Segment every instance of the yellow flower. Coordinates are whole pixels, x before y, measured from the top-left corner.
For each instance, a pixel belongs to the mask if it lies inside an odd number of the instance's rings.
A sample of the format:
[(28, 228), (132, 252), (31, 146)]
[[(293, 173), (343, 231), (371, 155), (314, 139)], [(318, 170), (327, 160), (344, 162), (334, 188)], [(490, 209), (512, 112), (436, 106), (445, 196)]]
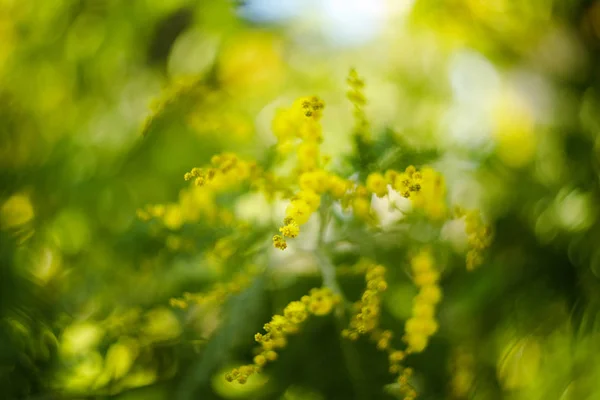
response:
[(341, 199), (346, 193), (350, 189), (351, 185), (348, 181), (343, 179), (336, 175), (333, 174), (328, 176), (326, 185), (329, 192), (335, 199)]
[(302, 173), (299, 180), (300, 187), (305, 190), (310, 190), (316, 193), (322, 193), (327, 189), (326, 185), (327, 181), (327, 177), (326, 173), (322, 170), (311, 171)]
[(472, 270), (478, 266), (483, 262), (483, 258), (482, 251), (491, 245), (491, 231), (490, 227), (484, 224), (479, 211), (476, 210), (472, 211), (464, 212), (465, 224), (465, 231), (469, 237), (467, 241), (469, 248), (466, 257), (466, 264), (467, 270)]
[(428, 251), (420, 251), (416, 256), (412, 257), (411, 261), (411, 265), (413, 274), (418, 274), (428, 272), (432, 270), (433, 266), (433, 259)]
[(274, 134), (280, 142), (286, 142), (294, 137), (298, 121), (293, 118), (293, 114), (287, 109), (278, 109), (272, 122), (271, 128)]
[(379, 173), (372, 173), (367, 177), (366, 186), (369, 191), (375, 194), (380, 198), (385, 196), (388, 192), (387, 183), (383, 175)]
[(417, 353), (421, 352), (427, 347), (428, 343), (428, 337), (424, 335), (420, 334), (416, 334), (418, 335), (411, 335), (407, 340), (408, 345), (411, 352)]
[(415, 284), (420, 287), (434, 284), (438, 281), (439, 277), (439, 273), (435, 271), (430, 271), (428, 272), (422, 273), (415, 275), (413, 279), (414, 279)]
[(255, 356), (253, 360), (256, 365), (260, 367), (264, 366), (267, 362), (267, 358), (262, 354), (258, 354), (260, 355)]
[(277, 353), (274, 349), (286, 347), (287, 343), (287, 336), (298, 332), (301, 325), (309, 316), (309, 312), (315, 315), (323, 315), (328, 314), (339, 301), (338, 296), (334, 295), (330, 289), (324, 288), (319, 289), (312, 289), (308, 296), (303, 296), (302, 301), (294, 301), (288, 304), (285, 308), (282, 315), (274, 315), (270, 321), (264, 325), (265, 334), (257, 333), (255, 336), (255, 341), (260, 344), (260, 353), (254, 357), (252, 365), (243, 366), (235, 369), (226, 375), (227, 381), (236, 381), (243, 384), (251, 374), (260, 371), (262, 367), (271, 361), (275, 361), (278, 357)]
[(290, 221), (292, 222), (280, 228), (279, 230), (282, 234), (284, 237), (288, 237), (293, 238), (297, 237), (299, 233), (299, 228), (297, 224), (293, 221)]
[[(308, 297), (308, 301), (307, 307), (310, 312), (315, 315), (320, 316), (328, 314), (332, 311), (334, 305), (338, 303), (339, 299), (332, 293), (330, 289), (326, 288), (322, 288), (318, 289), (312, 289)], [(307, 300), (304, 299), (305, 303)]]
[(302, 225), (308, 221), (313, 211), (306, 201), (301, 199), (297, 199), (292, 201), (288, 206), (286, 210), (286, 217), (291, 218), (299, 225)]
[[(411, 198), (413, 201), (413, 206), (423, 210), (427, 216), (434, 220), (438, 220), (446, 216), (447, 209), (446, 200), (446, 188), (443, 176), (433, 169), (429, 167), (424, 167), (421, 172), (415, 172), (413, 175), (413, 181), (411, 184), (419, 188)], [(413, 183), (417, 181), (419, 183)]]
[(307, 142), (300, 144), (297, 151), (298, 163), (298, 168), (302, 171), (310, 171), (316, 169), (319, 163), (319, 159), (320, 153), (319, 148), (317, 143), (313, 142)]
[(301, 111), (304, 116), (314, 120), (320, 119), (322, 115), (322, 111), (325, 106), (324, 102), (317, 96), (307, 96), (299, 98), (295, 101), (292, 107), (297, 110), (301, 110)]
[(364, 92), (364, 88), (365, 82), (354, 69), (351, 69), (348, 76), (347, 81), (349, 88), (346, 96), (354, 106), (355, 126), (354, 131), (355, 135), (359, 136), (363, 141), (367, 141), (370, 139), (369, 124), (364, 111), (364, 107), (367, 101)]
[(420, 291), (418, 296), (424, 300), (422, 301), (432, 304), (436, 304), (440, 301), (442, 296), (440, 288), (436, 285), (427, 285), (422, 287)]
[(280, 235), (274, 235), (273, 238), (274, 247), (275, 247), (281, 250), (285, 250), (287, 248), (287, 244), (284, 238)]
[(308, 316), (307, 310), (306, 309), (306, 305), (300, 301), (295, 301), (288, 304), (288, 305), (284, 310), (284, 316), (294, 324), (299, 324), (303, 322)]
[(430, 318), (434, 316), (435, 313), (434, 302), (418, 301), (413, 304), (412, 313), (415, 317), (420, 318)]
[[(375, 332), (379, 322), (379, 318), (381, 311), (380, 302), (381, 304), (381, 293), (386, 290), (387, 284), (385, 281), (385, 267), (369, 262), (365, 260), (361, 260), (357, 265), (367, 264), (365, 279), (367, 287), (360, 300), (353, 305), (357, 311), (351, 318), (349, 329), (343, 335), (350, 338), (356, 337), (361, 334)], [(387, 348), (387, 344), (378, 337), (377, 340), (381, 342), (377, 345), (382, 349)]]
[(438, 327), (437, 323), (434, 318), (435, 310), (435, 306), (439, 301), (441, 297), (441, 291), (437, 283), (439, 279), (439, 274), (434, 268), (434, 261), (429, 251), (425, 250), (421, 250), (411, 261), (414, 282), (421, 289), (413, 301), (412, 316), (405, 324), (405, 340), (408, 345), (407, 352), (420, 352), (424, 350), (428, 343), (429, 337), (437, 331)]
[(352, 202), (352, 208), (355, 216), (360, 219), (366, 221), (371, 219), (370, 201), (363, 197), (355, 197)]
[(305, 189), (305, 190), (300, 191), (295, 197), (299, 199), (304, 200), (312, 210), (313, 212), (317, 210), (319, 208), (320, 204), (321, 198), (318, 194), (313, 191), (309, 189)]
[(395, 174), (395, 180), (393, 185), (395, 190), (399, 192), (404, 198), (409, 198), (411, 193), (410, 187), (411, 189), (412, 180), (407, 174), (403, 173)]

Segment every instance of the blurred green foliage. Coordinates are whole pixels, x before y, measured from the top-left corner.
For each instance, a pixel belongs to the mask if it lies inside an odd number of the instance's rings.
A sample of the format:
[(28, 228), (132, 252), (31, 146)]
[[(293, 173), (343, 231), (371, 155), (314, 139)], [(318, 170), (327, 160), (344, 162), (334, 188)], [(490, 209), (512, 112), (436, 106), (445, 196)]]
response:
[[(0, 391), (6, 399), (120, 398), (125, 399), (363, 399), (394, 398), (385, 388), (391, 382), (386, 357), (367, 341), (350, 342), (340, 339), (340, 321), (332, 316), (310, 320), (266, 370), (244, 386), (224, 381), (225, 372), (252, 359), (253, 337), (272, 316), (322, 282), (309, 260), (272, 257), (269, 239), (278, 223), (260, 201), (241, 192), (220, 194), (217, 201), (231, 212), (189, 221), (141, 221), (135, 213), (150, 204), (173, 204), (187, 189), (183, 173), (208, 162), (214, 153), (230, 150), (269, 166), (276, 159), (270, 123), (275, 109), (302, 95), (317, 94), (326, 101), (323, 148), (340, 174), (365, 178), (372, 170), (431, 164), (446, 177), (451, 201), (481, 210), (494, 229), (494, 241), (481, 267), (467, 274), (460, 243), (453, 242), (453, 225), (434, 226), (410, 217), (395, 229), (348, 229), (348, 241), (356, 245), (352, 252), (330, 251), (331, 261), (337, 268), (365, 255), (389, 267), (390, 285), (384, 299), (383, 325), (401, 333), (416, 291), (407, 275), (409, 255), (422, 244), (432, 244), (443, 273), (441, 284), (444, 295), (438, 318), (441, 327), (424, 353), (409, 356), (419, 398), (530, 399), (594, 399), (600, 396), (598, 316), (600, 267), (599, 176), (600, 83), (597, 71), (600, 46), (600, 2), (591, 0), (534, 0), (378, 2), (387, 8), (377, 37), (367, 43), (344, 48), (324, 39), (328, 22), (310, 13), (317, 2), (307, 2), (297, 18), (279, 23), (242, 19), (244, 4), (224, 1), (30, 1), (0, 0)], [(250, 258), (265, 264), (279, 264), (270, 274), (259, 275), (221, 306), (179, 310), (168, 303), (186, 292), (205, 292), (235, 275)], [(347, 70), (354, 66), (366, 77), (367, 116), (373, 141), (356, 143), (351, 106), (345, 99)], [(214, 262), (216, 240), (229, 236), (243, 251), (228, 256), (225, 263)], [(365, 282), (361, 277), (343, 275), (338, 282), (349, 299), (359, 299)], [(234, 217), (248, 220), (252, 229), (238, 233), (224, 220)]]

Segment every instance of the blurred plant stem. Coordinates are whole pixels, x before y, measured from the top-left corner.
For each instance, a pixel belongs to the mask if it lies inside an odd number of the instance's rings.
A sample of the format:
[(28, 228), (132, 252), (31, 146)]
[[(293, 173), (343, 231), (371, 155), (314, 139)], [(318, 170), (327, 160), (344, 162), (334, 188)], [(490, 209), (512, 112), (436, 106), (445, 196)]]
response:
[(326, 251), (324, 238), (330, 219), (330, 205), (331, 201), (328, 197), (324, 196), (320, 209), (319, 208), (320, 223), (316, 247), (316, 255), (323, 280), (323, 285), (328, 288), (341, 297), (341, 304), (345, 303), (345, 299), (337, 281), (335, 268), (329, 260)]
[[(319, 212), (320, 220), (320, 225), (317, 239), (316, 254), (323, 281), (323, 285), (331, 290), (340, 297), (340, 302), (334, 315), (337, 331), (339, 335), (348, 324), (345, 311), (351, 312), (352, 308), (352, 304), (346, 299), (338, 283), (336, 276), (335, 266), (331, 263), (326, 250), (325, 235), (330, 221), (331, 201), (327, 196), (324, 196)], [(343, 339), (340, 344), (346, 367), (351, 379), (356, 394), (358, 399), (365, 399), (369, 398), (360, 365), (360, 361), (356, 350), (349, 341)]]

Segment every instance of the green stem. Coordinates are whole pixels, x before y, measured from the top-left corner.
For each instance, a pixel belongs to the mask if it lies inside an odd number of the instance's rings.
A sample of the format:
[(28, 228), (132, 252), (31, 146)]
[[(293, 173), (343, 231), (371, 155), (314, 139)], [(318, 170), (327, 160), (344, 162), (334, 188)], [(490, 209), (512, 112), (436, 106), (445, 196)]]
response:
[(342, 296), (342, 292), (337, 281), (336, 276), (335, 268), (330, 262), (325, 250), (324, 241), (326, 231), (330, 218), (330, 200), (325, 196), (319, 209), (320, 217), (320, 223), (316, 248), (316, 255), (323, 280), (323, 285), (331, 289), (336, 294)]
[[(344, 297), (336, 277), (335, 267), (330, 261), (326, 250), (325, 235), (330, 219), (331, 202), (329, 198), (323, 198), (320, 210), (320, 225), (317, 240), (316, 256), (322, 277), (324, 286), (330, 289), (341, 298), (340, 304), (335, 313), (335, 319), (337, 328), (340, 335), (342, 331), (347, 325), (345, 314), (346, 310), (351, 311), (351, 305)], [(366, 386), (361, 369), (358, 354), (350, 342), (342, 338), (340, 344), (346, 367), (351, 379), (354, 390), (358, 399), (368, 399), (369, 395)]]

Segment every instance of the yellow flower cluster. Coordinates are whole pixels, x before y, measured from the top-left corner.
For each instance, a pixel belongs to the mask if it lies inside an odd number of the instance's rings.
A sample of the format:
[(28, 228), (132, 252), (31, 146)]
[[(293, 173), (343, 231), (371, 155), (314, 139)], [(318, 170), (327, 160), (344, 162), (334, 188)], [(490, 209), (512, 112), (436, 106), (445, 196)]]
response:
[(193, 293), (185, 292), (182, 298), (171, 298), (169, 302), (172, 307), (186, 309), (190, 304), (207, 305), (220, 305), (231, 295), (239, 293), (250, 285), (252, 278), (260, 272), (259, 268), (253, 265), (249, 265), (242, 271), (234, 275), (231, 281), (227, 282), (220, 282), (215, 284), (212, 289), (207, 292), (199, 293)]
[(316, 96), (299, 98), (290, 108), (278, 110), (272, 124), (272, 129), (278, 140), (278, 148), (281, 153), (286, 153), (297, 144), (297, 165), (296, 169), (299, 176), (299, 183), (301, 190), (293, 196), (287, 208), (283, 226), (279, 230), (282, 235), (274, 235), (273, 242), (275, 247), (284, 250), (287, 246), (285, 238), (296, 238), (300, 231), (300, 226), (306, 223), (312, 214), (319, 208), (321, 199), (320, 195), (325, 189), (327, 174), (324, 170), (319, 169), (322, 163), (319, 146), (322, 139), (322, 129), (320, 121), (324, 107), (323, 101)]
[[(371, 173), (366, 180), (366, 186), (355, 184), (323, 169), (319, 151), (319, 144), (321, 140), (321, 129), (319, 121), (324, 107), (323, 102), (316, 97), (304, 97), (297, 100), (290, 108), (279, 110), (274, 119), (272, 128), (279, 141), (278, 146), (283, 154), (297, 146), (297, 168), (299, 191), (293, 196), (287, 208), (283, 224), (279, 229), (279, 233), (273, 237), (273, 243), (276, 248), (283, 250), (287, 248), (286, 238), (294, 238), (299, 235), (300, 229), (319, 208), (322, 195), (328, 194), (335, 200), (341, 200), (344, 208), (350, 207), (356, 218), (369, 223), (376, 222), (371, 208), (371, 194), (381, 197), (388, 195), (388, 184), (406, 198), (411, 198), (415, 207), (423, 209), (427, 215), (434, 219), (441, 218), (445, 213), (445, 186), (442, 176), (429, 166), (418, 172), (414, 166), (408, 166), (404, 172), (389, 170), (384, 175), (378, 172)], [(363, 119), (362, 108), (364, 101), (361, 89), (364, 84), (354, 73), (350, 75), (352, 99)]]
[(265, 324), (264, 328), (265, 334), (257, 333), (254, 338), (260, 345), (258, 354), (253, 358), (253, 364), (243, 366), (236, 368), (225, 376), (228, 381), (236, 381), (240, 383), (245, 383), (250, 375), (261, 370), (268, 362), (276, 360), (278, 356), (277, 349), (281, 349), (287, 345), (287, 337), (298, 332), (302, 323), (311, 315), (322, 316), (329, 314), (340, 301), (340, 297), (327, 288), (315, 288), (310, 291), (308, 295), (303, 296), (300, 301), (294, 301), (288, 304), (283, 311), (283, 315), (274, 315), (269, 323)]
[(290, 108), (284, 108), (277, 110), (271, 126), (273, 132), (278, 140), (277, 150), (282, 154), (287, 154), (297, 146), (297, 150), (298, 164), (301, 170), (310, 170), (318, 167), (320, 154), (319, 144), (322, 140), (322, 129), (320, 121), (324, 107), (323, 101), (314, 95), (310, 97), (302, 97), (296, 100)]
[(346, 198), (341, 202), (345, 209), (350, 205), (354, 216), (360, 220), (367, 223), (374, 223), (376, 220), (371, 208), (371, 196), (367, 188), (361, 185), (356, 185), (351, 192), (347, 194)]
[(368, 191), (374, 194), (378, 197), (381, 198), (388, 194), (388, 183), (384, 176), (380, 173), (376, 172), (368, 175), (366, 182), (366, 187)]
[[(413, 372), (412, 368), (402, 366), (402, 362), (405, 358), (407, 354), (407, 351), (398, 350), (390, 345), (389, 341), (391, 338), (391, 331), (383, 331), (382, 334), (384, 340), (388, 340), (386, 345), (382, 347), (382, 338), (379, 338), (377, 345), (378, 349), (386, 351), (388, 355), (389, 371), (392, 374), (397, 375), (396, 382), (398, 384), (397, 393), (402, 396), (404, 400), (414, 400), (418, 395), (413, 387), (409, 382), (409, 378), (412, 376)], [(384, 336), (387, 332), (388, 336)]]
[[(386, 190), (387, 188), (387, 184), (391, 185), (396, 191), (406, 198), (411, 198), (411, 194), (415, 194), (420, 192), (423, 178), (421, 172), (416, 169), (412, 164), (406, 168), (404, 172), (400, 172), (393, 170), (387, 170), (385, 173), (384, 179), (386, 183)], [(375, 189), (382, 186), (382, 183), (380, 183), (381, 177), (371, 178), (372, 182), (379, 184), (377, 186), (372, 183), (370, 191), (381, 197)], [(379, 189), (380, 193), (384, 189)]]
[(393, 170), (386, 170), (385, 175), (375, 172), (370, 174), (367, 178), (367, 187), (368, 191), (380, 197), (384, 197), (388, 192), (388, 184), (404, 197), (411, 199), (414, 208), (423, 210), (428, 217), (434, 220), (445, 218), (447, 209), (446, 200), (446, 189), (445, 182), (442, 175), (430, 167), (423, 167), (420, 171), (411, 165), (406, 168), (404, 172), (400, 172)]
[(193, 180), (195, 185), (181, 191), (178, 202), (165, 204), (149, 205), (137, 211), (138, 218), (145, 221), (154, 218), (160, 220), (169, 230), (179, 230), (183, 224), (197, 222), (201, 220), (211, 225), (218, 224), (226, 226), (237, 224), (234, 215), (230, 210), (219, 207), (217, 203), (217, 195), (226, 191), (246, 181), (261, 182), (262, 172), (255, 162), (248, 162), (240, 159), (233, 152), (212, 156), (210, 168), (194, 168), (183, 176), (187, 180)]
[(387, 170), (384, 175), (375, 171), (367, 177), (366, 183), (366, 187), (368, 191), (381, 198), (388, 194), (388, 185), (390, 186), (404, 197), (411, 199), (414, 208), (423, 210), (428, 217), (434, 220), (438, 220), (445, 217), (447, 208), (446, 203), (446, 189), (444, 180), (441, 174), (430, 167), (424, 167), (420, 171), (411, 165), (406, 168), (404, 172), (399, 172), (395, 170)]
[(465, 221), (465, 231), (467, 235), (468, 250), (466, 257), (466, 264), (467, 270), (472, 270), (482, 264), (483, 260), (483, 251), (490, 246), (492, 237), (491, 232), (491, 228), (483, 222), (480, 212), (477, 210), (466, 211), (459, 208), (455, 210), (456, 217), (464, 217)]
[(211, 185), (199, 186), (193, 185), (180, 191), (178, 202), (154, 205), (148, 205), (145, 207), (137, 210), (137, 215), (140, 220), (147, 221), (153, 218), (158, 220), (164, 224), (164, 226), (171, 230), (178, 230), (183, 224), (201, 221), (213, 226), (216, 224), (223, 226), (230, 226), (236, 222), (233, 214), (230, 210), (219, 207), (216, 200), (217, 194), (227, 189), (224, 187), (219, 187)]
[(308, 188), (297, 193), (292, 199), (286, 210), (286, 218), (291, 219), (300, 225), (305, 224), (313, 213), (319, 208), (321, 200), (321, 196)]
[(355, 69), (351, 69), (348, 76), (347, 81), (349, 88), (347, 93), (347, 97), (354, 106), (354, 115), (356, 123), (354, 130), (354, 133), (364, 141), (370, 140), (369, 124), (364, 111), (364, 108), (367, 102), (364, 93), (364, 88), (365, 84), (364, 80), (360, 77)]
[(304, 189), (293, 196), (290, 203), (286, 209), (286, 215), (283, 222), (283, 226), (279, 230), (283, 236), (279, 235), (275, 235), (273, 238), (274, 246), (283, 250), (287, 247), (284, 237), (291, 238), (297, 237), (300, 231), (300, 226), (307, 222), (312, 214), (317, 211), (320, 205), (321, 199), (320, 195), (309, 189)]
[(404, 400), (413, 400), (416, 396), (416, 390), (409, 384), (408, 380), (412, 373), (412, 369), (401, 366), (407, 352), (395, 349), (391, 344), (394, 333), (390, 330), (383, 330), (379, 328), (379, 321), (381, 302), (381, 293), (387, 289), (387, 284), (385, 280), (385, 267), (378, 265), (371, 261), (363, 259), (349, 269), (356, 271), (366, 271), (365, 277), (367, 287), (360, 300), (354, 305), (356, 312), (351, 319), (349, 328), (342, 331), (342, 336), (351, 340), (356, 340), (362, 335), (369, 334), (369, 339), (376, 344), (377, 350), (386, 351), (388, 355), (390, 373), (398, 375), (399, 393), (404, 396)]
[[(385, 280), (385, 267), (366, 260), (362, 260), (358, 263), (367, 263), (365, 278), (366, 284), (366, 289), (359, 300), (354, 305), (356, 312), (352, 317), (348, 329), (342, 330), (342, 336), (356, 341), (360, 335), (371, 333), (379, 334), (376, 330), (378, 326), (381, 309), (381, 298), (382, 294), (387, 288), (387, 284)], [(380, 347), (388, 347), (383, 343), (388, 343), (391, 338), (391, 332), (378, 338), (378, 342), (382, 342)]]
[[(299, 98), (288, 108), (278, 110), (272, 123), (272, 130), (278, 141), (279, 162), (289, 157), (293, 167), (281, 176), (272, 170), (264, 171), (255, 162), (245, 161), (232, 153), (225, 153), (212, 157), (209, 167), (195, 168), (185, 174), (184, 179), (196, 183), (181, 194), (179, 203), (147, 207), (139, 212), (141, 218), (160, 218), (173, 230), (188, 221), (225, 219), (230, 224), (237, 223), (231, 212), (219, 209), (216, 200), (219, 193), (246, 183), (250, 190), (262, 192), (270, 200), (281, 198), (289, 199), (283, 222), (273, 240), (274, 247), (283, 250), (287, 248), (287, 240), (298, 237), (302, 227), (318, 209), (332, 201), (339, 201), (343, 210), (351, 210), (355, 218), (367, 223), (377, 222), (371, 207), (372, 196), (382, 198), (395, 191), (412, 202), (413, 207), (434, 221), (447, 217), (446, 187), (442, 174), (427, 166), (418, 169), (412, 165), (403, 170), (372, 171), (362, 182), (355, 182), (338, 175), (327, 168), (329, 159), (321, 154), (323, 101), (315, 96)], [(407, 347), (401, 351), (393, 347), (393, 331), (380, 328), (380, 319), (383, 293), (387, 288), (385, 267), (368, 260), (361, 260), (347, 272), (365, 274), (366, 288), (359, 301), (355, 303), (348, 327), (342, 331), (342, 336), (354, 341), (364, 335), (388, 356), (390, 373), (396, 376), (400, 392), (406, 400), (413, 400), (417, 394), (409, 382), (413, 369), (403, 367), (402, 362), (407, 354), (423, 352), (438, 327), (435, 317), (435, 307), (441, 299), (440, 274), (434, 267), (434, 261), (430, 253), (424, 250), (412, 258), (411, 265), (414, 282), (420, 291), (413, 301), (412, 315), (405, 325), (404, 341)], [(299, 301), (294, 301), (287, 305), (281, 315), (275, 315), (264, 327), (264, 333), (257, 333), (255, 339), (259, 345), (252, 363), (232, 370), (225, 378), (244, 384), (250, 375), (261, 371), (266, 364), (277, 359), (279, 350), (287, 345), (288, 337), (298, 332), (308, 317), (330, 314), (341, 299), (328, 288), (312, 290)], [(221, 304), (229, 294), (241, 291), (249, 284), (252, 274), (245, 272), (235, 276), (231, 282), (217, 284), (206, 294), (185, 293), (182, 298), (171, 299), (171, 306), (185, 308), (191, 303), (202, 304)], [(478, 213), (463, 213), (459, 217), (465, 217), (469, 246), (466, 265), (470, 269), (481, 262), (481, 251), (490, 244), (489, 228), (484, 227)], [(352, 70), (348, 79), (350, 87), (348, 97), (354, 106), (356, 119), (355, 138), (364, 143), (369, 139), (369, 129), (364, 110), (366, 100), (363, 91), (365, 82)], [(210, 254), (216, 261), (225, 260), (236, 251), (230, 237), (218, 241)]]
[(414, 207), (423, 210), (428, 217), (434, 220), (439, 220), (445, 218), (447, 214), (446, 191), (445, 181), (442, 175), (431, 167), (424, 167), (421, 171), (420, 189), (412, 199)]
[(414, 298), (412, 312), (412, 317), (405, 323), (405, 334), (404, 339), (408, 345), (407, 350), (408, 353), (418, 353), (423, 351), (428, 345), (429, 337), (437, 331), (438, 325), (435, 319), (435, 307), (441, 299), (441, 290), (438, 284), (439, 278), (439, 272), (434, 269), (434, 261), (429, 251), (423, 250), (412, 258), (411, 263), (414, 283), (420, 288), (418, 295)]
[(351, 182), (323, 169), (326, 159), (320, 155), (319, 145), (322, 140), (320, 120), (325, 104), (317, 97), (301, 97), (289, 109), (280, 109), (275, 116), (272, 127), (274, 133), (278, 139), (278, 147), (281, 153), (286, 153), (297, 145), (296, 160), (296, 166), (297, 182), (300, 189), (292, 197), (286, 211), (283, 223), (279, 230), (281, 234), (273, 237), (274, 247), (284, 250), (287, 246), (286, 238), (296, 238), (300, 231), (300, 227), (308, 221), (311, 215), (319, 209), (322, 195), (328, 193), (335, 201), (343, 198), (353, 186)]
[(405, 368), (401, 370), (398, 376), (397, 381), (399, 385), (399, 392), (403, 397), (404, 400), (413, 400), (418, 396), (415, 390), (409, 383), (409, 378), (412, 376), (413, 372), (412, 368)]
[(196, 186), (203, 186), (209, 184), (214, 187), (215, 186), (222, 189), (230, 188), (251, 178), (255, 178), (260, 172), (256, 162), (249, 162), (241, 160), (233, 153), (221, 153), (223, 154), (213, 156), (211, 160), (212, 166), (207, 168), (194, 168), (189, 172), (184, 175), (184, 179), (188, 181), (193, 179)]

